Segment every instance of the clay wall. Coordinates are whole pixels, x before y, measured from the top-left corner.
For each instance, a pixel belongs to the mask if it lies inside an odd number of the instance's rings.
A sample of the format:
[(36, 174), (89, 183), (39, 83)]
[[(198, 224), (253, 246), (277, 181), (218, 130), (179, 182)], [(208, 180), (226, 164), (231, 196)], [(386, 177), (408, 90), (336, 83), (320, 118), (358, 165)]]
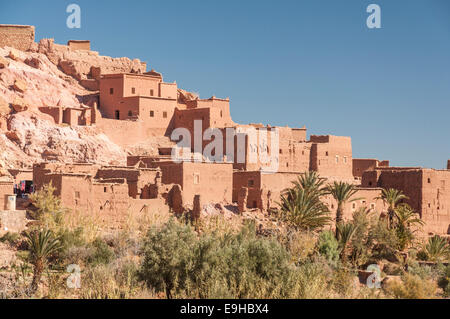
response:
[[(367, 209), (371, 212), (378, 216), (383, 212), (385, 212), (387, 208), (382, 200), (377, 197), (381, 197), (381, 188), (364, 188), (360, 187), (362, 188), (358, 188), (358, 192), (351, 199), (359, 199), (352, 202), (345, 203), (344, 209), (343, 218), (348, 221), (352, 219), (355, 212), (360, 209)], [(330, 211), (330, 216), (334, 221), (336, 217), (337, 202), (331, 195), (326, 195), (322, 200), (328, 207)]]
[(13, 189), (14, 186), (12, 181), (0, 181), (0, 210), (2, 210), (6, 209), (7, 197), (7, 195), (11, 195), (14, 194)]
[(232, 189), (233, 191), (232, 181), (233, 177), (232, 164), (195, 163), (187, 162), (183, 162), (183, 197), (186, 198), (186, 202), (190, 203), (193, 199), (195, 195), (201, 195), (202, 201), (204, 203), (216, 203), (220, 202), (227, 203), (232, 203)]
[(59, 124), (63, 123), (63, 109), (60, 107), (39, 107), (39, 110), (43, 113), (50, 115), (53, 119), (55, 123), (55, 124)]
[(0, 25), (0, 47), (4, 47), (7, 46), (15, 48), (22, 51), (29, 51), (34, 42), (35, 38), (35, 26), (11, 25)]
[(353, 159), (353, 176), (355, 177), (362, 178), (362, 176), (365, 171), (374, 170), (375, 168), (382, 167), (388, 167), (389, 165), (389, 161), (380, 161), (376, 159)]
[(88, 40), (69, 40), (67, 44), (71, 51), (72, 50), (85, 50), (90, 51), (90, 41)]
[(352, 153), (351, 138), (349, 137), (329, 136), (331, 135), (323, 136), (318, 136), (312, 135), (310, 141), (312, 144), (311, 148), (310, 169), (318, 172), (321, 177), (325, 177), (331, 180), (341, 180), (352, 181), (353, 179), (352, 160)]
[(442, 234), (450, 234), (450, 171), (442, 170), (424, 169), (422, 172), (422, 195), (421, 216), (425, 223), (424, 229), (426, 232)]
[(32, 181), (33, 179), (33, 173), (32, 169), (9, 169), (8, 171), (11, 175), (15, 184), (19, 184), (22, 181)]
[(401, 190), (408, 198), (405, 202), (409, 204), (416, 212), (420, 214), (421, 218), (425, 223), (423, 230), (428, 233), (448, 234), (450, 230), (450, 194), (448, 190), (448, 185), (450, 185), (450, 172), (446, 170), (439, 170), (416, 168), (404, 168), (395, 167), (391, 168), (379, 168), (374, 171), (368, 171), (363, 174), (362, 185), (374, 185), (388, 189), (391, 188)]

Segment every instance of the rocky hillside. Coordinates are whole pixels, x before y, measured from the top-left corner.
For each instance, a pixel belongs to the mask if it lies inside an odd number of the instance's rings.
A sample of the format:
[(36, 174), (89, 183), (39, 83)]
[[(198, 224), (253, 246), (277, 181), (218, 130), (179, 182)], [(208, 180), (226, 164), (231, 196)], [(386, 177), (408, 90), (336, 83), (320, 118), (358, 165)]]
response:
[[(141, 145), (131, 146), (126, 150), (115, 144), (104, 134), (95, 127), (73, 127), (55, 124), (51, 116), (39, 112), (39, 107), (48, 106), (83, 107), (92, 103), (93, 92), (86, 89), (81, 84), (92, 79), (92, 72), (102, 73), (125, 72), (145, 72), (146, 65), (136, 59), (104, 57), (93, 51), (70, 51), (67, 46), (54, 44), (52, 39), (44, 39), (33, 47), (31, 51), (24, 52), (8, 47), (0, 48), (0, 168), (29, 167), (34, 163), (50, 159), (65, 162), (94, 162), (102, 164), (125, 164), (127, 153), (134, 152)], [(153, 149), (157, 149), (158, 145), (166, 141), (154, 140)]]

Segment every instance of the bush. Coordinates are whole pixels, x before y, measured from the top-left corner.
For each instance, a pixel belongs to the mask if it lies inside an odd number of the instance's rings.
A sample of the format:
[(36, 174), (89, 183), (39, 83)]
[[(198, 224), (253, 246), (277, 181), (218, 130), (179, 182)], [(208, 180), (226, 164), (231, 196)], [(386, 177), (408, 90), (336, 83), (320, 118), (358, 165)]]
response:
[(275, 240), (256, 237), (255, 225), (247, 225), (237, 234), (227, 234), (220, 236), (214, 233), (197, 237), (193, 230), (188, 226), (181, 225), (172, 220), (160, 230), (150, 229), (144, 248), (144, 260), (140, 269), (140, 277), (149, 287), (154, 288), (156, 292), (165, 291), (167, 297), (212, 298), (273, 298), (289, 296), (287, 285), (294, 268), (290, 263), (291, 257), (283, 246)]
[(402, 282), (394, 282), (388, 285), (385, 290), (386, 294), (395, 298), (402, 299), (431, 299), (436, 297), (437, 289), (436, 283), (431, 280), (425, 280), (416, 275), (408, 274), (404, 274), (402, 277)]
[[(29, 213), (34, 218), (38, 220), (46, 219), (48, 223), (51, 218), (55, 223), (59, 223), (62, 217), (64, 210), (62, 206), (61, 201), (58, 197), (54, 195), (56, 188), (51, 184), (44, 185), (42, 189), (35, 193), (30, 196), (31, 200), (36, 210)], [(47, 225), (47, 227), (51, 227), (53, 225)]]
[(20, 239), (20, 234), (7, 232), (7, 233), (3, 235), (0, 239), (0, 242), (7, 243), (12, 246), (15, 246), (19, 243)]
[(93, 250), (93, 254), (90, 255), (87, 260), (91, 265), (108, 264), (112, 261), (115, 255), (113, 251), (102, 239), (98, 238), (97, 237), (92, 244)]
[(140, 269), (140, 278), (145, 281), (148, 286), (153, 288), (157, 291), (165, 291), (167, 298), (171, 298), (173, 292), (178, 292), (184, 289), (192, 259), (193, 250), (195, 243), (195, 235), (189, 226), (184, 226), (171, 219), (161, 230), (153, 226), (149, 231), (143, 249), (144, 259)]
[(339, 244), (332, 231), (323, 231), (319, 236), (318, 242), (317, 247), (318, 245), (318, 252), (325, 257), (330, 265), (336, 266), (339, 259), (340, 251)]
[(443, 272), (438, 282), (439, 287), (443, 289), (443, 293), (446, 298), (450, 297), (450, 265), (447, 265), (443, 271)]
[(289, 292), (288, 298), (313, 299), (328, 298), (330, 294), (328, 283), (328, 279), (330, 275), (331, 271), (326, 263), (322, 263), (317, 261), (309, 261), (296, 268), (296, 269), (290, 276), (287, 287), (290, 293)]
[(299, 262), (303, 262), (314, 254), (316, 248), (317, 242), (316, 237), (310, 232), (304, 232), (296, 231), (298, 232), (293, 232), (287, 235), (285, 239), (287, 248), (292, 256), (294, 261)]

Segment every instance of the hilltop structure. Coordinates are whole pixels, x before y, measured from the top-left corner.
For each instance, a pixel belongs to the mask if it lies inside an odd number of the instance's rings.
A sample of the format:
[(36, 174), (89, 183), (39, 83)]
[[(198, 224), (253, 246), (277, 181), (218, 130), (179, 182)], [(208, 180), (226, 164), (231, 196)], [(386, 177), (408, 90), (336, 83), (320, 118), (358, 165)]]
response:
[[(147, 72), (147, 64), (137, 60), (115, 60), (110, 58), (107, 63), (92, 50), (89, 41), (69, 41), (67, 45), (54, 44), (53, 39), (43, 39), (38, 44), (34, 42), (34, 27), (20, 26), (0, 26), (0, 46), (43, 55), (74, 81), (90, 92), (84, 96), (76, 96), (81, 101), (79, 105), (66, 105), (62, 102), (51, 105), (37, 105), (38, 109), (52, 118), (55, 125), (84, 126), (101, 131), (119, 147), (142, 142), (152, 137), (166, 138), (167, 144), (159, 147), (157, 155), (137, 154), (127, 156), (126, 165), (101, 165), (97, 163), (62, 163), (49, 157), (45, 161), (23, 171), (16, 170), (10, 179), (0, 182), (0, 205), (5, 205), (5, 196), (11, 195), (13, 186), (21, 177), (33, 183), (36, 190), (51, 182), (64, 205), (72, 209), (100, 213), (106, 218), (118, 219), (128, 210), (141, 210), (145, 207), (157, 207), (168, 206), (177, 213), (210, 203), (219, 203), (223, 205), (237, 205), (240, 211), (255, 209), (265, 212), (276, 207), (282, 191), (291, 185), (298, 176), (308, 171), (314, 171), (329, 181), (345, 181), (357, 185), (360, 199), (345, 206), (344, 218), (349, 219), (357, 209), (364, 207), (379, 214), (386, 208), (379, 198), (382, 188), (398, 188), (409, 197), (408, 202), (426, 223), (425, 230), (430, 233), (450, 234), (450, 159), (445, 170), (389, 167), (389, 162), (372, 159), (353, 159), (351, 137), (327, 135), (311, 135), (308, 140), (306, 128), (275, 127), (259, 124), (237, 125), (230, 116), (230, 99), (213, 97), (206, 99), (180, 89), (177, 84), (164, 82), (162, 74), (153, 70)], [(203, 158), (199, 161), (192, 157), (177, 161), (171, 155), (176, 141), (168, 141), (175, 129), (186, 129), (193, 137), (196, 132), (196, 123), (200, 123), (201, 137), (211, 129), (218, 129), (223, 136), (223, 152), (232, 155), (233, 160), (225, 156), (219, 162)], [(251, 153), (266, 153), (277, 161), (277, 172), (266, 173), (264, 164), (257, 155), (257, 161), (251, 161)], [(272, 149), (271, 139), (251, 141), (247, 129), (255, 129), (257, 136), (276, 131), (279, 137), (277, 147)], [(330, 197), (326, 197), (326, 202), (333, 213), (338, 204)], [(201, 140), (200, 154), (208, 147), (208, 141)], [(198, 150), (193, 139), (189, 144), (190, 151), (194, 153)], [(238, 153), (243, 155), (243, 161), (237, 161)], [(77, 60), (81, 55), (86, 61)], [(234, 129), (232, 137), (228, 129)], [(236, 143), (242, 137), (243, 144)], [(228, 145), (227, 140), (236, 142)]]

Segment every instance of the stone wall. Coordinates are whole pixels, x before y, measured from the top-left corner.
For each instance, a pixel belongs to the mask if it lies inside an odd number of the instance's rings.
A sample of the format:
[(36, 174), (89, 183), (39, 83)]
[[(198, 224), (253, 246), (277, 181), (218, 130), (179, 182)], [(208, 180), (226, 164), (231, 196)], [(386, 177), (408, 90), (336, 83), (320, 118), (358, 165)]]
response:
[(71, 50), (90, 50), (90, 41), (88, 40), (69, 40), (67, 44)]
[(30, 50), (34, 42), (35, 38), (35, 26), (10, 25), (0, 25), (0, 47), (4, 47), (7, 46), (15, 48), (22, 51), (26, 51)]

